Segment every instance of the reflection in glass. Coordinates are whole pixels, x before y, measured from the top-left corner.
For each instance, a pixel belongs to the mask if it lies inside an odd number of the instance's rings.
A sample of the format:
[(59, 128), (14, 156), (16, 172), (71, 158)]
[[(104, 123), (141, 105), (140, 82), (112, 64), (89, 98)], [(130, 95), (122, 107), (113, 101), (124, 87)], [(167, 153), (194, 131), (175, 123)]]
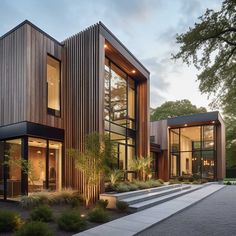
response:
[[(171, 160), (171, 176), (182, 175), (193, 176), (203, 178), (214, 179), (215, 169), (215, 136), (214, 132), (215, 128), (213, 124), (204, 126), (187, 127), (176, 129), (170, 129), (170, 144), (171, 148), (170, 152)], [(180, 171), (178, 174), (178, 155), (180, 158)], [(180, 144), (178, 143), (180, 139)]]
[(46, 140), (35, 138), (29, 138), (28, 143), (28, 160), (29, 164), (28, 183), (28, 191), (29, 193), (34, 192), (41, 191), (46, 188), (46, 152), (47, 144)]
[(16, 139), (12, 140), (9, 140), (5, 142), (5, 159), (8, 164), (6, 167), (7, 185), (7, 198), (10, 199), (18, 197), (21, 195), (21, 154), (22, 144), (21, 139)]
[(48, 176), (49, 188), (51, 190), (61, 190), (61, 169), (62, 151), (62, 144), (59, 142), (53, 141), (49, 141), (49, 168), (48, 172), (49, 172)]
[(48, 102), (48, 108), (58, 111), (60, 111), (60, 62), (52, 57), (51, 56), (47, 56), (47, 84), (48, 92), (47, 90)]
[(4, 142), (2, 141), (0, 141), (0, 199), (3, 199), (4, 197)]

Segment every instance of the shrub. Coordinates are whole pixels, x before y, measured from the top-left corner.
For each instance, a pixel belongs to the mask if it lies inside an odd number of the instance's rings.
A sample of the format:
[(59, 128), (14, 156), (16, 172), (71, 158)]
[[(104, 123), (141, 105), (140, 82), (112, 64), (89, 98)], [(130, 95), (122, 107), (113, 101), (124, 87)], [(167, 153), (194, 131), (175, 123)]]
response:
[(138, 190), (138, 186), (136, 184), (132, 183), (130, 183), (128, 187), (130, 191), (133, 191)]
[(112, 170), (109, 174), (109, 179), (111, 183), (112, 186), (116, 184), (118, 180), (119, 180), (123, 177), (121, 176), (124, 176), (124, 172), (123, 171), (118, 169), (116, 169)]
[(232, 185), (232, 184), (229, 180), (228, 182), (227, 180), (226, 185)]
[(102, 223), (107, 222), (109, 219), (109, 215), (104, 209), (100, 208), (94, 208), (89, 212), (88, 217), (89, 221), (93, 222)]
[(38, 206), (44, 204), (54, 205), (55, 204), (71, 204), (72, 206), (77, 205), (79, 205), (83, 200), (80, 194), (77, 193), (70, 189), (65, 189), (60, 192), (51, 192), (45, 191), (34, 193), (28, 196), (23, 196), (21, 199), (21, 203), (22, 207), (26, 208), (30, 208)]
[(106, 199), (107, 200), (101, 199), (96, 202), (96, 207), (106, 209), (106, 208), (108, 204), (108, 200)]
[(178, 180), (176, 179), (170, 179), (169, 181), (169, 185), (176, 184), (182, 183)]
[(183, 180), (184, 182), (184, 177), (183, 176), (179, 176), (177, 179), (177, 180), (182, 182)]
[(147, 182), (150, 188), (151, 187), (160, 187), (162, 184), (158, 181), (160, 180), (151, 180), (147, 181)]
[(33, 209), (33, 210), (30, 214), (31, 219), (34, 221), (38, 221), (49, 222), (53, 220), (53, 215), (52, 211), (49, 207), (48, 205), (41, 205), (37, 207)]
[(196, 180), (195, 180), (191, 183), (194, 184), (201, 184), (201, 182)]
[(203, 184), (208, 182), (208, 180), (206, 179), (202, 179), (201, 182)]
[(188, 181), (184, 181), (183, 184), (190, 184), (192, 183)]
[(83, 230), (86, 225), (86, 220), (83, 218), (81, 216), (79, 212), (74, 210), (70, 210), (72, 211), (66, 211), (62, 213), (58, 220), (58, 225), (60, 229), (69, 232), (74, 232), (78, 231)]
[(158, 179), (158, 181), (162, 184), (164, 184), (164, 181), (162, 179)]
[(193, 177), (189, 177), (188, 180), (189, 182), (193, 182), (194, 180), (194, 178)]
[(117, 201), (116, 204), (117, 209), (121, 212), (126, 212), (128, 209), (128, 204), (125, 202), (121, 201)]
[(46, 223), (42, 222), (33, 221), (28, 223), (27, 223), (21, 227), (19, 231), (16, 232), (16, 236), (30, 236), (34, 235), (41, 236), (52, 236), (53, 234), (49, 227)]
[(147, 183), (149, 182), (137, 181), (135, 183), (138, 187), (140, 189), (145, 189), (150, 188), (150, 185)]
[(0, 211), (0, 232), (11, 232), (16, 230), (19, 229), (22, 224), (23, 223), (19, 214), (15, 212), (11, 211)]
[(130, 191), (129, 186), (127, 184), (123, 183), (119, 183), (115, 188), (116, 191), (119, 192), (126, 192)]

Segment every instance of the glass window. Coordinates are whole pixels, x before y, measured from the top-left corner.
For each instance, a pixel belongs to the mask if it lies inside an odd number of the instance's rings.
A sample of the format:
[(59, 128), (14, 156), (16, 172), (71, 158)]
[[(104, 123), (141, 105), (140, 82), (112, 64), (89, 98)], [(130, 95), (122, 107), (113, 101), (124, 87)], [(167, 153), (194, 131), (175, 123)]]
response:
[(3, 199), (4, 197), (4, 142), (2, 141), (0, 141), (0, 199)]
[(9, 140), (5, 142), (5, 159), (8, 164), (6, 167), (6, 172), (7, 192), (7, 198), (10, 199), (18, 197), (21, 195), (21, 162), (22, 164), (21, 157), (22, 143), (21, 139), (15, 139), (13, 140)]
[(52, 190), (61, 190), (61, 174), (62, 162), (61, 164), (62, 158), (62, 145), (60, 142), (50, 141), (49, 142), (49, 159), (48, 180), (49, 189)]
[(215, 179), (214, 178), (214, 168), (215, 164), (214, 157), (214, 151), (202, 151), (202, 174), (203, 178)]
[(171, 139), (171, 152), (178, 152), (179, 150), (179, 129), (171, 129), (170, 133)]
[(177, 153), (175, 154), (171, 154), (171, 177), (174, 177), (179, 176), (179, 154)]
[(35, 138), (29, 138), (28, 143), (28, 160), (29, 164), (28, 183), (28, 193), (41, 191), (46, 188), (46, 162), (47, 144), (46, 140)]
[(183, 128), (180, 129), (180, 147), (181, 151), (192, 151), (193, 147), (193, 142), (202, 140), (201, 139), (201, 127), (199, 126), (195, 127), (191, 127)]
[(48, 107), (50, 112), (50, 109), (56, 111), (55, 114), (56, 116), (60, 110), (60, 62), (50, 56), (47, 56), (47, 89)]
[[(191, 175), (192, 173), (192, 152), (181, 152), (181, 158), (180, 165), (181, 171), (181, 175)], [(191, 163), (190, 161), (191, 159)]]

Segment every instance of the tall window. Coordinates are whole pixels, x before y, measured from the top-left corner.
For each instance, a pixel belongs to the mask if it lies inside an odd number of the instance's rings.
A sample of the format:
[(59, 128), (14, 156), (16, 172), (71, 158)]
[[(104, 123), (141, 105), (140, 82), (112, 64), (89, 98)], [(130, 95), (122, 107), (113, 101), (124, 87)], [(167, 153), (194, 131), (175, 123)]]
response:
[[(105, 124), (105, 129), (111, 140), (115, 142), (118, 156), (118, 167), (123, 170), (130, 171), (130, 164), (136, 153), (135, 147), (136, 131), (136, 110), (135, 112), (136, 104), (136, 84), (134, 79), (130, 77), (110, 60), (106, 58), (105, 67), (105, 108), (104, 112)], [(130, 173), (126, 176), (132, 176), (132, 173)]]
[(48, 105), (47, 103), (48, 109), (48, 113), (50, 114), (59, 116), (60, 114), (60, 61), (59, 61), (48, 55), (47, 58), (47, 91)]
[(215, 135), (215, 125), (205, 125), (203, 126), (187, 127), (175, 129), (170, 129), (170, 153), (171, 167), (170, 165), (171, 173), (171, 177), (174, 177), (182, 175), (195, 176), (201, 178), (214, 179), (215, 174), (216, 170), (215, 165), (216, 146)]

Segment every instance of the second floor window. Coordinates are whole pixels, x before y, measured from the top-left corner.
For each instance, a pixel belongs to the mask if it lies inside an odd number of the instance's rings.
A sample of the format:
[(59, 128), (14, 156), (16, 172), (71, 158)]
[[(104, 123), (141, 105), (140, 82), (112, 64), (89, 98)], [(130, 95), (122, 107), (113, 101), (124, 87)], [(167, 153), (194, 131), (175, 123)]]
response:
[(48, 113), (50, 114), (59, 116), (60, 114), (60, 61), (59, 61), (48, 55), (47, 58), (47, 98), (48, 102), (47, 103), (48, 109)]

